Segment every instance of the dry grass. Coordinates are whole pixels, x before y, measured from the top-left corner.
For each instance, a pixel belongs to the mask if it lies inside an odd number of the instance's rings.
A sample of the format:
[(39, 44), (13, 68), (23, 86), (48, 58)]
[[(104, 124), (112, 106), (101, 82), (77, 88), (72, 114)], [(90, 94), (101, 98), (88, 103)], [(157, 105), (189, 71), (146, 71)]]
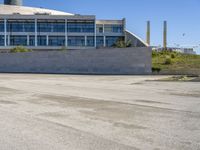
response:
[[(195, 55), (183, 54), (175, 52), (172, 52), (164, 51), (162, 52), (153, 52), (152, 57), (152, 62), (153, 68), (159, 68), (160, 70), (160, 74), (199, 74), (200, 76), (200, 55)], [(168, 60), (170, 56), (171, 62), (172, 63), (165, 64), (167, 58)]]

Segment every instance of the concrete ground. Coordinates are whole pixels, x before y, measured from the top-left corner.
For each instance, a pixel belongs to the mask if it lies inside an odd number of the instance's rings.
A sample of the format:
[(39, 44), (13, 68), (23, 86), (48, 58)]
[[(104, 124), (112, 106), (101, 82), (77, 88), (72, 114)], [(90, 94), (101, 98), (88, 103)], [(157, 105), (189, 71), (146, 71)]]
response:
[(168, 82), (146, 81), (147, 80), (153, 80), (164, 77), (156, 76), (86, 76), (60, 75), (43, 75), (21, 74), (0, 74), (0, 150), (135, 150), (139, 149), (144, 150), (200, 150), (200, 82)]

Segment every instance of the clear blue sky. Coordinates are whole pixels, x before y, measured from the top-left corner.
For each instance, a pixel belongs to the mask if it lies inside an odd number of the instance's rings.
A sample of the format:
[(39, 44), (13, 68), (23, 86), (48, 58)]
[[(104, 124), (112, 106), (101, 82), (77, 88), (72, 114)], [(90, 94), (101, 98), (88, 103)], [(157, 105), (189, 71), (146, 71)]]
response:
[[(127, 20), (127, 29), (135, 33), (142, 38), (145, 39), (146, 25), (146, 21), (149, 20), (151, 21), (152, 31), (151, 42), (152, 40), (152, 45), (162, 45), (162, 25), (164, 19), (168, 21), (168, 46), (174, 46), (176, 42), (182, 46), (193, 46), (200, 45), (200, 0), (24, 0), (24, 5), (37, 7), (41, 7), (59, 10), (74, 13), (90, 15), (96, 15), (98, 19), (120, 19), (125, 17)], [(200, 54), (200, 47), (198, 52)], [(4, 0), (0, 0), (1, 3)], [(185, 36), (182, 35), (185, 34)]]

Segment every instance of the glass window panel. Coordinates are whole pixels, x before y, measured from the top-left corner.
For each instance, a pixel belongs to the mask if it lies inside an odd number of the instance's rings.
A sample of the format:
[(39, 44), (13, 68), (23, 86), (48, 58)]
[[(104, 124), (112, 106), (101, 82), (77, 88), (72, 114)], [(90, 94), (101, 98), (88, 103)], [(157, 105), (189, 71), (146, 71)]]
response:
[(104, 37), (102, 36), (97, 36), (96, 41), (97, 47), (103, 47), (104, 45)]
[(33, 21), (19, 20), (14, 21), (16, 20), (8, 20), (7, 25), (7, 31), (10, 32), (34, 32), (35, 30), (35, 25)]
[(35, 36), (30, 36), (29, 39), (29, 46), (35, 46)]
[(0, 46), (4, 46), (4, 35), (0, 35)]
[(85, 32), (89, 33), (93, 33), (94, 31), (95, 24), (94, 21), (86, 21), (88, 20), (84, 21), (76, 20), (70, 20), (72, 21), (69, 20), (67, 24), (68, 32), (80, 32), (87, 33)]
[(68, 46), (85, 46), (85, 40), (84, 36), (69, 36), (68, 39)]
[(33, 22), (28, 22), (30, 23), (27, 22), (25, 23), (24, 24), (24, 31), (27, 32), (35, 32), (35, 23)]
[(64, 46), (65, 44), (65, 36), (49, 36), (49, 46)]
[(65, 32), (65, 23), (52, 23), (53, 32)]
[(51, 32), (52, 30), (52, 28), (51, 23), (42, 22), (38, 22), (37, 27), (37, 32)]
[(38, 23), (37, 28), (38, 32), (65, 32), (65, 21), (63, 20), (38, 20)]
[(8, 22), (7, 27), (7, 31), (10, 32), (23, 32), (23, 23), (13, 22)]
[(94, 36), (88, 36), (87, 39), (87, 46), (92, 47), (94, 46)]
[(10, 38), (10, 45), (13, 46), (27, 46), (27, 36), (21, 36), (11, 35)]
[(97, 33), (103, 33), (103, 25), (99, 25), (101, 24), (97, 25), (97, 28), (96, 26)]
[(38, 46), (46, 46), (47, 45), (47, 41), (46, 36), (38, 36), (37, 38)]
[(106, 33), (122, 33), (123, 31), (123, 25), (105, 25), (104, 28)]
[(0, 32), (4, 32), (4, 22), (2, 21), (0, 21)]

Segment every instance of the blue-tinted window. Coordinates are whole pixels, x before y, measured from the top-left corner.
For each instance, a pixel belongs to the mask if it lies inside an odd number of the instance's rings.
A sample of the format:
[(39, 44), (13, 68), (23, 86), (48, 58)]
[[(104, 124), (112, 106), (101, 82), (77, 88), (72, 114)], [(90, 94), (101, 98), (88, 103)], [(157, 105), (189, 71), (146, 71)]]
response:
[(123, 31), (123, 25), (105, 25), (104, 28), (105, 32), (108, 33), (122, 33)]
[(49, 36), (49, 46), (64, 46), (65, 44), (65, 36)]
[(24, 26), (24, 32), (35, 32), (35, 23), (33, 22), (28, 22), (30, 23), (25, 23)]
[(96, 43), (97, 47), (103, 47), (104, 45), (104, 37), (102, 36), (97, 36), (96, 39)]
[(22, 35), (18, 36), (15, 36), (11, 35), (10, 38), (10, 45), (13, 46), (27, 46), (27, 36), (20, 36)]
[(4, 35), (0, 35), (0, 46), (4, 46)]
[(118, 40), (123, 40), (123, 37), (113, 36), (107, 36), (106, 39), (106, 45), (107, 47), (111, 47), (115, 45)]
[(65, 32), (65, 24), (64, 20), (38, 20), (37, 28), (38, 32)]
[(7, 31), (10, 32), (34, 32), (35, 30), (35, 25), (33, 21), (29, 21), (17, 20), (15, 21), (11, 20), (7, 22)]
[(68, 46), (85, 46), (85, 40), (84, 36), (69, 36), (68, 39)]
[(87, 33), (85, 32), (89, 33), (93, 33), (94, 31), (95, 24), (94, 21), (87, 21), (73, 20), (69, 20), (67, 24), (68, 33), (69, 32), (78, 32)]
[(87, 39), (87, 46), (92, 47), (94, 46), (94, 36), (88, 36)]
[(98, 24), (97, 23), (96, 28), (97, 33), (103, 33), (103, 25), (102, 24)]
[(53, 32), (65, 32), (65, 23), (64, 22), (62, 23), (52, 23), (52, 28)]
[(47, 40), (46, 36), (38, 36), (37, 38), (38, 46), (46, 46), (47, 44)]
[(0, 21), (0, 32), (4, 32), (4, 22), (2, 21)]
[(35, 46), (35, 36), (29, 36), (29, 46)]
[(52, 30), (52, 28), (51, 23), (42, 22), (38, 22), (37, 27), (37, 32), (51, 32)]

